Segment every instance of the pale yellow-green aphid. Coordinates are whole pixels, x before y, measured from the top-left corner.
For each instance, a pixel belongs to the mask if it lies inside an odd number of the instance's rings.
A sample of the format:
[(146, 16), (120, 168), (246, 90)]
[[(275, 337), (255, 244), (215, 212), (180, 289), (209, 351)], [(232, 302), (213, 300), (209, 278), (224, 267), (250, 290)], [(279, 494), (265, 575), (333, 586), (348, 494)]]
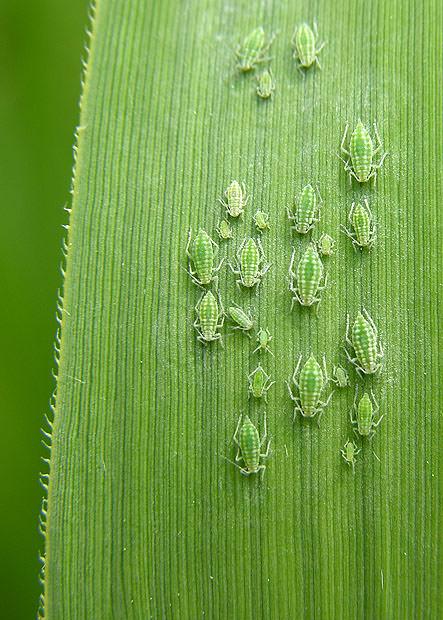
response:
[(328, 404), (333, 394), (333, 390), (325, 402), (320, 399), (329, 381), (327, 373), (325, 357), (323, 357), (323, 369), (312, 354), (301, 368), (302, 356), (301, 354), (292, 377), (292, 383), (298, 391), (298, 396), (295, 396), (288, 380), (286, 383), (290, 397), (295, 402), (294, 415), (298, 412), (304, 417), (311, 418), (319, 413), (318, 424), (324, 409)]
[(359, 120), (351, 135), (349, 143), (349, 151), (345, 146), (349, 124), (346, 125), (344, 134), (341, 143), (341, 151), (348, 157), (347, 161), (340, 157), (344, 164), (345, 171), (349, 173), (349, 179), (351, 183), (353, 177), (360, 183), (368, 182), (372, 177), (376, 182), (377, 172), (382, 165), (387, 154), (386, 152), (382, 154), (379, 162), (375, 163), (374, 158), (382, 149), (382, 143), (375, 122), (374, 127), (376, 146), (369, 132), (360, 120)]

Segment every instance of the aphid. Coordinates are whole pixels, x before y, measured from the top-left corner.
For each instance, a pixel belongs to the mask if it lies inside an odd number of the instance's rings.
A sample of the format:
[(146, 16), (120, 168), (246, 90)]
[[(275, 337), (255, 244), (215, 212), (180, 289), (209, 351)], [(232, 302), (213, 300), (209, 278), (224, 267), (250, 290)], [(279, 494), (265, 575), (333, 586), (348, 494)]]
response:
[[(247, 415), (245, 417), (242, 425), (242, 415), (240, 415), (236, 430), (233, 437), (233, 441), (237, 444), (238, 448), (237, 454), (235, 458), (235, 462), (225, 459), (237, 467), (243, 475), (249, 476), (260, 471), (264, 472), (266, 468), (265, 464), (260, 464), (260, 460), (269, 456), (270, 445), (271, 441), (268, 442), (267, 448), (265, 453), (261, 453), (260, 451), (266, 439), (267, 435), (266, 413), (264, 419), (264, 434), (261, 440), (260, 440), (258, 431)], [(238, 460), (243, 460), (244, 466), (237, 465)]]
[(269, 40), (267, 40), (263, 27), (258, 27), (249, 34), (237, 48), (235, 51), (236, 56), (238, 60), (237, 68), (242, 72), (247, 72), (255, 68), (256, 65), (271, 59), (266, 57), (266, 53), (270, 48), (274, 39), (274, 35), (273, 34)]
[(349, 315), (347, 316), (346, 339), (347, 344), (351, 345), (355, 352), (355, 358), (351, 357), (346, 347), (345, 352), (349, 361), (355, 366), (359, 375), (366, 374), (373, 374), (380, 370), (382, 365), (381, 361), (384, 355), (382, 345), (378, 338), (377, 330), (373, 321), (367, 311), (364, 309), (357, 316), (350, 330)]
[(218, 304), (216, 299), (212, 292), (208, 291), (202, 295), (199, 301), (195, 307), (197, 317), (193, 324), (198, 334), (198, 340), (205, 343), (221, 339), (221, 334), (216, 332), (223, 327), (224, 319), (224, 311), (220, 299)]
[(245, 238), (238, 250), (236, 256), (236, 266), (229, 264), (233, 273), (240, 276), (236, 283), (249, 288), (260, 283), (261, 279), (269, 269), (271, 265), (264, 262), (266, 261), (261, 243), (258, 238), (256, 242), (253, 238)]
[(382, 144), (376, 124), (374, 122), (374, 132), (377, 145), (374, 149), (374, 143), (369, 132), (362, 123), (360, 119), (350, 137), (349, 148), (349, 152), (344, 145), (346, 141), (349, 125), (347, 123), (340, 147), (342, 152), (349, 158), (346, 160), (339, 156), (344, 164), (345, 171), (349, 173), (350, 183), (353, 177), (360, 183), (366, 182), (373, 177), (376, 182), (377, 171), (380, 169), (387, 154), (386, 152), (382, 154), (380, 161), (377, 163), (373, 162), (375, 156), (379, 153), (382, 148)]
[(256, 91), (258, 96), (263, 99), (267, 99), (270, 98), (275, 90), (275, 81), (271, 70), (265, 69), (257, 78), (257, 82), (258, 82)]
[(246, 195), (246, 190), (244, 182), (241, 184), (234, 179), (224, 192), (225, 199), (219, 198), (220, 203), (224, 206), (228, 215), (235, 218), (242, 214), (249, 199)]
[(232, 328), (234, 329), (238, 329), (246, 333), (254, 328), (254, 323), (253, 319), (250, 314), (251, 313), (247, 314), (241, 307), (235, 304), (228, 308), (228, 313), (231, 318), (237, 325)]
[(293, 214), (288, 207), (287, 212), (289, 220), (295, 224), (291, 226), (291, 228), (301, 234), (306, 234), (312, 229), (315, 223), (319, 221), (320, 217), (320, 205), (323, 203), (321, 197), (317, 189), (318, 198), (311, 184), (307, 184), (302, 190), (299, 198), (295, 205), (295, 211)]
[(301, 71), (302, 67), (306, 69), (310, 67), (315, 62), (320, 69), (321, 67), (318, 59), (318, 55), (326, 43), (321, 43), (318, 48), (316, 40), (318, 36), (316, 23), (314, 23), (314, 30), (311, 29), (308, 24), (304, 23), (296, 29), (293, 35), (291, 42), (294, 48), (293, 58), (299, 62), (298, 67)]
[[(218, 251), (218, 246), (204, 230), (200, 229), (193, 242), (191, 252), (188, 250), (191, 243), (192, 230), (190, 229), (188, 236), (188, 240), (186, 248), (186, 253), (189, 260), (189, 267), (188, 272), (192, 279), (197, 285), (202, 286), (210, 284), (216, 277), (214, 274), (219, 271), (225, 259), (222, 259), (218, 267), (214, 268), (214, 262), (216, 254)], [(191, 266), (191, 260), (194, 266), (194, 271)]]
[(224, 219), (222, 220), (221, 220), (216, 230), (221, 240), (227, 240), (233, 238), (233, 233), (228, 221)]
[(265, 230), (270, 228), (269, 221), (269, 214), (265, 212), (258, 210), (253, 217), (255, 225), (260, 232), (262, 232)]
[(248, 377), (249, 387), (249, 395), (252, 394), (255, 398), (259, 398), (264, 397), (265, 402), (267, 399), (267, 392), (270, 388), (276, 381), (270, 381), (270, 377), (263, 369), (260, 364)]
[(266, 351), (270, 353), (274, 358), (274, 355), (270, 349), (268, 345), (272, 339), (272, 337), (268, 329), (261, 328), (257, 334), (257, 339), (258, 345), (253, 352), (254, 353), (260, 350)]
[(318, 424), (324, 409), (328, 404), (334, 392), (332, 391), (326, 401), (321, 401), (320, 398), (329, 381), (326, 368), (325, 356), (323, 359), (323, 370), (312, 354), (310, 356), (299, 372), (302, 359), (302, 354), (300, 356), (292, 377), (292, 382), (298, 391), (298, 396), (294, 396), (289, 381), (286, 382), (290, 398), (295, 402), (294, 415), (294, 420), (296, 415), (297, 411), (304, 417), (312, 418), (319, 413)]
[(349, 377), (347, 371), (341, 366), (339, 365), (334, 367), (333, 372), (332, 381), (340, 388), (346, 388), (349, 384)]
[(357, 435), (370, 438), (375, 434), (376, 429), (384, 417), (384, 414), (380, 416), (377, 422), (374, 422), (374, 419), (379, 410), (379, 406), (371, 389), (370, 396), (366, 391), (358, 403), (358, 385), (356, 389), (353, 408), (355, 412), (355, 419), (352, 414), (352, 410), (350, 413), (351, 424), (357, 428), (353, 430)]
[(365, 198), (363, 205), (360, 203), (352, 203), (351, 209), (348, 218), (349, 222), (353, 228), (354, 232), (349, 231), (345, 226), (340, 226), (343, 231), (351, 240), (355, 250), (357, 246), (362, 249), (364, 248), (371, 249), (376, 239), (376, 232), (372, 214), (367, 200)]
[(322, 233), (322, 234), (318, 240), (317, 243), (318, 252), (323, 256), (330, 256), (334, 254), (335, 240), (331, 236), (326, 233)]
[[(324, 268), (314, 243), (310, 243), (301, 258), (298, 264), (296, 274), (293, 270), (295, 256), (295, 250), (293, 251), (289, 268), (289, 289), (293, 296), (291, 310), (296, 300), (303, 306), (310, 306), (321, 301), (320, 293), (325, 289), (327, 284), (327, 276), (324, 275)], [(320, 283), (324, 276), (323, 284)]]
[(344, 446), (340, 451), (344, 459), (348, 465), (352, 466), (353, 474), (355, 474), (355, 470), (356, 456), (362, 449), (357, 449), (357, 445), (353, 442), (348, 439)]

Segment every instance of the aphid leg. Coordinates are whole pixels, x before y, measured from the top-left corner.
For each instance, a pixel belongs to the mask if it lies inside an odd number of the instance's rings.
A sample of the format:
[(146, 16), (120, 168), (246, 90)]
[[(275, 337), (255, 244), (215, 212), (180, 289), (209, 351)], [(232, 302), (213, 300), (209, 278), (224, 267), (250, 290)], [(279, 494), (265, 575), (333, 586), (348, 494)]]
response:
[(264, 414), (264, 420), (263, 429), (264, 433), (259, 445), (261, 449), (261, 447), (265, 441), (267, 436), (267, 420), (266, 411)]
[[(350, 152), (346, 149), (344, 145), (347, 138), (347, 134), (349, 126), (349, 123), (347, 123), (345, 129), (344, 133), (340, 146), (341, 151), (347, 155), (349, 159), (351, 157)], [(348, 165), (346, 161), (345, 163), (347, 165)]]
[(188, 238), (186, 248), (186, 254), (190, 260), (191, 258), (192, 260), (192, 256), (190, 252), (189, 253), (189, 248), (191, 241), (192, 232), (192, 228), (190, 228), (188, 234)]
[(330, 382), (330, 378), (328, 375), (326, 364), (326, 358), (324, 353), (323, 355), (322, 362), (323, 366), (323, 370), (325, 378), (325, 385)]
[(219, 455), (229, 463), (233, 465), (238, 469), (239, 469), (241, 473), (244, 473), (244, 475), (249, 475), (249, 472), (242, 467), (240, 466), (235, 462), (223, 455)]
[(235, 442), (240, 449), (240, 445), (238, 441), (237, 436), (242, 419), (242, 414), (240, 414), (236, 429), (234, 433), (233, 438), (234, 444)]
[[(378, 130), (377, 124), (374, 122), (373, 126), (375, 135), (376, 136), (377, 144), (376, 148), (374, 150), (374, 154), (378, 153), (382, 147), (382, 143)], [(384, 153), (384, 154), (381, 161), (378, 165), (378, 167), (381, 165), (384, 159), (388, 153)]]

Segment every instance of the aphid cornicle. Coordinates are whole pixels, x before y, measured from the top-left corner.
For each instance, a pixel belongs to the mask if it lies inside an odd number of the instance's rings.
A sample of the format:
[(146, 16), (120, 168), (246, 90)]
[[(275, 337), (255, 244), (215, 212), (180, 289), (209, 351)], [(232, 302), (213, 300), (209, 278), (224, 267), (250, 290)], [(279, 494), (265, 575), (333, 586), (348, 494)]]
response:
[(300, 234), (306, 234), (312, 229), (315, 223), (319, 221), (320, 217), (320, 205), (322, 204), (322, 200), (320, 194), (317, 189), (317, 194), (311, 184), (307, 184), (302, 190), (298, 200), (295, 201), (295, 210), (293, 214), (288, 207), (287, 209), (288, 219), (295, 224), (290, 227)]
[(289, 268), (289, 289), (293, 296), (291, 310), (296, 300), (303, 306), (310, 306), (321, 301), (320, 293), (326, 288), (328, 275), (324, 276), (324, 268), (314, 243), (310, 243), (298, 263), (296, 273), (293, 269), (295, 258), (295, 249), (293, 251)]
[(223, 327), (224, 319), (224, 311), (220, 298), (218, 303), (212, 292), (210, 291), (203, 293), (195, 308), (196, 318), (193, 324), (198, 334), (198, 339), (205, 344), (212, 341), (221, 340), (221, 334), (217, 332)]
[(254, 214), (253, 218), (255, 225), (259, 232), (263, 232), (265, 230), (270, 228), (269, 221), (269, 214), (265, 212), (259, 210)]
[(326, 233), (322, 233), (320, 237), (317, 242), (317, 248), (320, 255), (328, 257), (334, 254), (335, 240), (331, 236)]
[[(260, 463), (260, 459), (269, 457), (270, 445), (271, 441), (268, 442), (267, 448), (265, 453), (261, 453), (261, 449), (266, 439), (267, 435), (266, 414), (264, 415), (264, 433), (262, 439), (260, 439), (258, 431), (251, 421), (249, 417), (245, 416), (242, 424), (242, 415), (240, 415), (236, 430), (233, 437), (233, 441), (237, 444), (238, 448), (237, 454), (235, 458), (235, 462), (226, 459), (237, 467), (243, 475), (247, 476), (257, 473), (261, 470), (264, 473), (266, 466)], [(243, 460), (244, 466), (237, 465), (238, 460)]]
[(317, 42), (316, 40), (318, 36), (317, 29), (317, 25), (314, 21), (314, 30), (312, 30), (308, 24), (304, 23), (295, 30), (291, 41), (294, 48), (294, 52), (293, 55), (295, 60), (298, 60), (298, 69), (304, 68), (306, 69), (312, 66), (315, 62), (320, 69), (321, 67), (318, 59), (318, 55), (326, 43), (321, 43), (317, 48)]
[(379, 340), (377, 330), (372, 319), (367, 311), (364, 309), (357, 316), (351, 328), (350, 327), (349, 315), (347, 316), (346, 341), (355, 351), (355, 356), (353, 359), (345, 346), (344, 349), (348, 359), (356, 368), (359, 375), (362, 376), (362, 373), (367, 375), (376, 373), (382, 366), (383, 350), (381, 342)]
[(236, 254), (236, 266), (230, 265), (232, 272), (240, 277), (236, 282), (248, 288), (260, 283), (261, 279), (269, 269), (271, 265), (266, 263), (263, 249), (259, 238), (256, 242), (253, 238), (245, 238)]
[(351, 466), (354, 474), (355, 474), (355, 470), (356, 456), (362, 449), (357, 449), (357, 445), (353, 442), (348, 439), (343, 448), (340, 450), (343, 458), (347, 464)]
[(246, 190), (244, 182), (241, 184), (234, 179), (224, 192), (225, 199), (219, 197), (219, 202), (224, 206), (228, 215), (234, 218), (238, 217), (242, 214), (249, 199), (246, 195)]
[(270, 48), (275, 37), (272, 34), (271, 39), (267, 40), (263, 27), (258, 27), (245, 37), (245, 38), (235, 51), (238, 61), (237, 68), (242, 72), (248, 72), (255, 68), (256, 65), (271, 59), (266, 57), (266, 53)]
[(290, 398), (295, 402), (294, 415), (294, 420), (298, 411), (304, 417), (312, 418), (319, 413), (318, 424), (324, 409), (328, 404), (333, 394), (332, 390), (326, 401), (320, 400), (321, 396), (329, 381), (327, 373), (325, 357), (323, 357), (323, 370), (312, 354), (310, 356), (299, 372), (302, 359), (302, 354), (300, 356), (292, 377), (292, 382), (298, 391), (298, 396), (294, 396), (289, 381), (286, 382)]
[(276, 381), (270, 381), (270, 377), (263, 369), (260, 364), (248, 377), (249, 387), (248, 385), (249, 395), (253, 394), (252, 395), (256, 398), (264, 397), (265, 402), (267, 399), (267, 392), (270, 388)]
[(349, 378), (348, 374), (342, 366), (338, 365), (334, 367), (333, 372), (332, 381), (340, 388), (346, 388), (349, 384)]
[[(214, 269), (214, 262), (218, 246), (204, 230), (200, 229), (192, 244), (192, 251), (188, 250), (191, 243), (192, 230), (189, 230), (186, 252), (189, 260), (189, 265), (188, 272), (194, 282), (201, 287), (209, 284), (216, 278), (215, 273), (219, 271), (225, 259), (221, 259), (219, 266)], [(194, 269), (190, 266), (192, 261)]]
[(375, 147), (369, 132), (360, 119), (351, 135), (348, 151), (345, 146), (349, 126), (347, 123), (340, 147), (342, 152), (349, 158), (346, 160), (339, 156), (344, 164), (345, 171), (349, 173), (350, 183), (353, 177), (360, 183), (368, 182), (372, 177), (376, 181), (377, 172), (382, 165), (387, 153), (383, 153), (379, 162), (375, 164), (374, 158), (382, 148), (382, 144), (376, 124), (374, 122), (374, 130), (377, 146)]
[(258, 351), (266, 351), (274, 357), (273, 353), (270, 349), (268, 345), (272, 339), (272, 337), (268, 329), (261, 328), (257, 334), (257, 340), (258, 346), (254, 349), (253, 353), (256, 353)]
[(237, 329), (245, 332), (250, 337), (249, 331), (253, 329), (254, 325), (254, 321), (250, 313), (246, 313), (241, 307), (236, 304), (232, 304), (228, 309), (228, 313), (230, 317), (236, 324), (232, 329)]
[(356, 251), (356, 247), (371, 249), (376, 239), (376, 231), (372, 213), (369, 207), (368, 201), (365, 198), (363, 205), (360, 203), (352, 203), (351, 209), (348, 218), (349, 222), (353, 228), (354, 232), (352, 232), (345, 227), (341, 226), (342, 230), (351, 240)]
[(353, 409), (355, 413), (355, 418), (350, 411), (350, 418), (351, 422), (354, 427), (354, 431), (357, 436), (367, 437), (370, 439), (375, 433), (376, 428), (378, 427), (384, 416), (384, 414), (380, 416), (377, 422), (374, 421), (375, 416), (379, 410), (379, 406), (371, 389), (370, 396), (366, 391), (358, 402), (358, 385), (356, 387)]
[(267, 69), (257, 76), (257, 87), (256, 92), (258, 96), (263, 99), (269, 99), (272, 95), (275, 90), (275, 81), (273, 77), (272, 71)]
[(223, 219), (224, 220), (221, 220), (216, 230), (221, 240), (227, 240), (233, 238), (233, 235), (232, 230), (227, 220)]

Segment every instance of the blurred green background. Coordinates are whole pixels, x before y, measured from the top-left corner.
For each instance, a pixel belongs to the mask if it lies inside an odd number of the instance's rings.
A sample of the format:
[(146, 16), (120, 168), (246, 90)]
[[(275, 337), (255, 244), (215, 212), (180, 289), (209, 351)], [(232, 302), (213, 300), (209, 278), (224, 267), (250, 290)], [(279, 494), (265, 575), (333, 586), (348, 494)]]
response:
[(52, 379), (56, 292), (62, 281), (59, 270), (61, 242), (66, 215), (62, 208), (69, 200), (73, 135), (78, 119), (81, 66), (87, 21), (88, 2), (82, 0), (0, 0), (0, 64), (1, 78), (0, 101), (1, 132), (0, 139), (0, 176), (2, 200), (2, 225), (0, 229), (0, 269), (2, 300), (0, 307), (1, 342), (0, 373), (2, 424), (2, 460), (3, 486), (0, 522), (2, 559), (0, 566), (0, 585), (1, 615), (9, 620), (35, 618), (40, 590), (38, 580), (38, 554), (43, 542), (36, 526), (42, 493), (38, 480), (42, 453), (40, 429), (53, 385)]

